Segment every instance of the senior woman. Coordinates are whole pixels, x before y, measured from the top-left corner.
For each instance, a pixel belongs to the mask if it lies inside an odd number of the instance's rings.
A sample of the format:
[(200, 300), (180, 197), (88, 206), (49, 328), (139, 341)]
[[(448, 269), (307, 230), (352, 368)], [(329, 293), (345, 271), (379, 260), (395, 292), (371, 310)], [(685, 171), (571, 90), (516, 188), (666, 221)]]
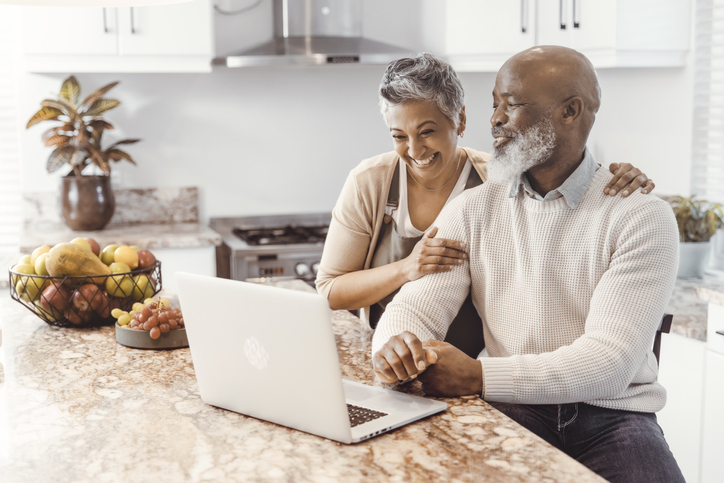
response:
[[(386, 306), (402, 285), (425, 275), (450, 270), (466, 257), (466, 247), (458, 241), (436, 238), (435, 219), (446, 204), (465, 190), (479, 185), (486, 180), (486, 164), (490, 155), (470, 148), (457, 147), (457, 138), (464, 135), (466, 124), (463, 87), (452, 67), (427, 52), (412, 58), (403, 58), (389, 64), (380, 84), (379, 93), (381, 111), (391, 133), (394, 150), (362, 161), (349, 175), (334, 209), (316, 281), (317, 290), (326, 296), (332, 309), (362, 309), (362, 320), (374, 328)], [(445, 339), (475, 359), (484, 346), (481, 322), (469, 295)], [(655, 184), (630, 164), (620, 166), (611, 164), (611, 170), (615, 175), (605, 190), (612, 195), (623, 191), (624, 196), (642, 186), (642, 192), (650, 192)]]

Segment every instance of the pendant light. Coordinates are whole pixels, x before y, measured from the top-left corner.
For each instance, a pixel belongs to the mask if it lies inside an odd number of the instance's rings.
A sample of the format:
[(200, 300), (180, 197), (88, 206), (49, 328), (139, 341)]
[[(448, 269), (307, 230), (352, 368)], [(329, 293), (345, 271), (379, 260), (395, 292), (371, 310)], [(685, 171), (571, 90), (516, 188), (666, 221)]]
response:
[(180, 3), (184, 3), (192, 0), (0, 0), (0, 5), (37, 6), (66, 7), (135, 7), (161, 5)]

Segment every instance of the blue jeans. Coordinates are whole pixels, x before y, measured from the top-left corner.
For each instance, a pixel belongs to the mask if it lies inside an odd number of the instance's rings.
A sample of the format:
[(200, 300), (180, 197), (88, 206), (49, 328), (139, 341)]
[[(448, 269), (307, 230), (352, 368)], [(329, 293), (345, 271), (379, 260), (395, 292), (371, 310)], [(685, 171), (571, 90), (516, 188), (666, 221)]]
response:
[(684, 478), (670, 450), (654, 413), (631, 412), (607, 409), (581, 403), (553, 405), (527, 405), (490, 402), (492, 406), (604, 478), (612, 482), (650, 482), (654, 483), (685, 482)]

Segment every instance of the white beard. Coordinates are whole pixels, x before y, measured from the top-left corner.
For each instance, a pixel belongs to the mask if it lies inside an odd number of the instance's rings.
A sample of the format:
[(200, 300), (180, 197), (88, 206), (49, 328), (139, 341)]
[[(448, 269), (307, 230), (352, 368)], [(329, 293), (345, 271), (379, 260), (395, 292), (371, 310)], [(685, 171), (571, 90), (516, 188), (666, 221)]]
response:
[(524, 131), (519, 133), (511, 133), (499, 128), (492, 128), (493, 134), (499, 133), (513, 136), (512, 140), (499, 148), (495, 148), (487, 167), (488, 180), (494, 183), (508, 184), (516, 180), (523, 173), (535, 166), (542, 164), (550, 158), (556, 146), (556, 137), (552, 117), (548, 116)]

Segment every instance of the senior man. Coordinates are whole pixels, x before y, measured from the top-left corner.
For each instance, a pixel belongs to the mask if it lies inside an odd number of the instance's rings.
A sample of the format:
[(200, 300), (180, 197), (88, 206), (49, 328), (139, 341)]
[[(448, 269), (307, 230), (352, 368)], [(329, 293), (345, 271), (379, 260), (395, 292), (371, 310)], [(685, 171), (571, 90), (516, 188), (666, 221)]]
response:
[[(600, 103), (600, 90), (593, 66), (582, 54), (564, 47), (540, 46), (515, 54), (498, 72), (493, 93), (492, 133), (495, 139), (493, 156), (488, 167), (488, 183), (453, 200), (437, 220), (438, 237), (461, 240), (469, 246), (469, 260), (449, 272), (431, 275), (405, 285), (381, 318), (373, 339), (373, 365), (379, 378), (388, 383), (419, 377), (427, 394), (446, 396), (477, 394), (507, 415), (610, 481), (684, 481), (653, 414), (665, 405), (666, 391), (657, 381), (658, 366), (652, 350), (653, 338), (674, 286), (678, 261), (678, 236), (672, 210), (664, 201), (637, 193), (623, 199), (604, 196), (603, 188), (613, 175), (598, 166), (585, 146)], [(476, 361), (443, 341), (448, 325), (469, 293), (483, 321), (486, 349)]]

